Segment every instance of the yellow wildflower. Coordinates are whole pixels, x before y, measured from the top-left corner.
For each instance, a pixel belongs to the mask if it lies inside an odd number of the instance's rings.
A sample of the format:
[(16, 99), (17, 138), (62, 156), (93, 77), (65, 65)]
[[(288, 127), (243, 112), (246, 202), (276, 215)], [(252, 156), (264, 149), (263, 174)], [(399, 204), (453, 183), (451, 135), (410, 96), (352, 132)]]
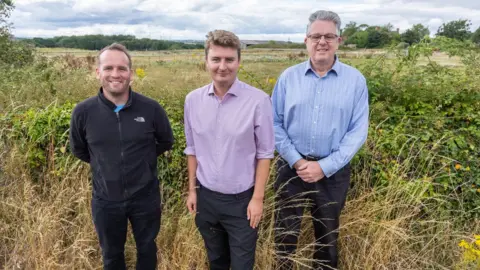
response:
[(459, 244), (457, 245), (460, 247), (468, 248), (469, 246), (467, 242), (465, 240), (461, 240)]
[(458, 170), (462, 168), (462, 166), (461, 165), (457, 163), (455, 166), (455, 169)]
[(145, 70), (141, 68), (137, 68), (136, 71), (136, 75), (141, 79), (143, 79), (146, 75)]

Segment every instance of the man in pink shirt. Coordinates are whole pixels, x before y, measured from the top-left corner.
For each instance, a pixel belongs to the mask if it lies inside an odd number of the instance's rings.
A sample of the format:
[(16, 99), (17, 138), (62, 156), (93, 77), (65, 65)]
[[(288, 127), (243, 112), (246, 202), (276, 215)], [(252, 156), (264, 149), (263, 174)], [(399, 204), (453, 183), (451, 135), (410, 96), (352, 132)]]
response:
[(237, 75), (240, 64), (240, 41), (236, 35), (228, 31), (216, 30), (208, 33), (205, 47), (206, 65), (213, 82), (188, 94), (185, 101), (184, 117), (185, 121), (186, 148), (184, 152), (187, 156), (189, 181), (187, 204), (189, 211), (196, 214), (195, 218), (196, 224), (204, 240), (211, 269), (223, 269), (244, 270), (253, 269), (258, 228), (262, 216), (264, 192), (269, 173), (270, 162), (274, 153), (274, 136), (271, 98), (264, 92), (238, 80)]

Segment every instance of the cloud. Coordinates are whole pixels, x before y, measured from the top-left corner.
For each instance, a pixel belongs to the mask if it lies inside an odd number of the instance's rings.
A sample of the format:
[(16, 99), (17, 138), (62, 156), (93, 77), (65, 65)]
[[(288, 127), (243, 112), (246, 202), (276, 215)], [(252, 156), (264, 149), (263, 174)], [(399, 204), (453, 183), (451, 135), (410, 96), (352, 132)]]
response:
[(130, 34), (139, 37), (170, 39), (204, 39), (206, 33), (214, 29), (223, 29), (232, 31), (242, 38), (249, 39), (266, 39), (302, 41), (309, 14), (318, 9), (327, 9), (337, 12), (342, 19), (344, 25), (350, 21), (372, 25), (383, 25), (390, 23), (402, 32), (418, 22), (428, 26), (433, 35), (442, 23), (462, 18), (470, 19), (472, 23), (472, 31), (480, 26), (480, 1), (460, 0), (453, 1), (447, 0), (362, 0), (354, 2), (346, 0), (340, 1), (297, 0), (294, 5), (291, 0), (266, 1), (258, 0), (232, 0), (227, 2), (222, 0), (190, 0), (184, 1), (160, 0), (16, 0), (16, 8), (12, 13), (11, 20), (14, 25), (13, 35), (21, 37), (96, 34)]

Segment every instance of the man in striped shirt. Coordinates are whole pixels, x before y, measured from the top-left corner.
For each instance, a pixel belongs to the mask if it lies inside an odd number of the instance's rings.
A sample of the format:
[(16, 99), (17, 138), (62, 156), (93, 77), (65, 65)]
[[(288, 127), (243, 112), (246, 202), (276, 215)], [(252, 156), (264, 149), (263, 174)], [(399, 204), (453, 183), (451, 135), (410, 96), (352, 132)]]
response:
[(365, 78), (358, 70), (339, 61), (335, 53), (341, 41), (340, 33), (341, 21), (338, 15), (333, 12), (320, 10), (310, 15), (305, 40), (309, 56), (307, 61), (286, 69), (279, 77), (272, 96), (276, 148), (281, 157), (278, 164), (275, 188), (277, 192), (275, 217), (276, 225), (276, 241), (279, 269), (293, 269), (292, 261), (287, 257), (295, 252), (304, 206), (309, 205), (313, 221), (315, 238), (314, 269), (330, 269), (338, 267), (337, 243), (340, 213), (344, 205), (350, 180), (350, 161), (366, 140), (368, 131), (368, 91)]

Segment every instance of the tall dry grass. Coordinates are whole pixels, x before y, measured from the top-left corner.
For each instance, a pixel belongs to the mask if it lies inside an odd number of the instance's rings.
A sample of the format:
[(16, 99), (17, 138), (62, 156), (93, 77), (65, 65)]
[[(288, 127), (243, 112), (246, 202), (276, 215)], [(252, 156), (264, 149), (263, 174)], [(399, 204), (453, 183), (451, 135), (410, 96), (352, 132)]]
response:
[[(452, 269), (460, 262), (461, 252), (457, 246), (460, 240), (468, 238), (471, 232), (480, 230), (480, 223), (460, 225), (450, 216), (441, 216), (442, 211), (436, 209), (439, 201), (452, 199), (438, 196), (426, 203), (424, 199), (429, 183), (424, 176), (418, 176), (414, 179), (405, 179), (402, 172), (409, 171), (414, 164), (406, 161), (391, 171), (390, 185), (380, 188), (371, 187), (368, 160), (360, 170), (354, 171), (349, 199), (343, 212), (340, 231), (341, 269)], [(60, 175), (51, 174), (46, 171), (37, 182), (30, 178), (25, 156), (14, 148), (2, 156), (2, 172), (0, 194), (1, 237), (0, 244), (0, 266), (5, 269), (101, 269), (101, 257), (90, 214), (91, 189), (88, 166), (71, 157), (56, 165), (65, 167), (64, 173)], [(202, 239), (196, 229), (193, 217), (187, 213), (184, 202), (164, 197), (164, 203), (161, 230), (157, 240), (158, 247), (159, 269), (207, 269), (205, 252)], [(266, 198), (264, 219), (261, 226), (256, 256), (256, 269), (274, 269), (274, 222), (273, 218), (274, 196), (270, 181)], [(306, 212), (297, 253), (292, 259), (297, 263), (298, 269), (307, 269), (311, 262), (313, 243), (313, 235), (310, 216)], [(130, 231), (125, 250), (127, 263), (132, 270), (135, 263), (135, 244)], [(368, 146), (375, 150), (375, 144), (371, 142)], [(430, 177), (435, 177), (434, 171)]]

